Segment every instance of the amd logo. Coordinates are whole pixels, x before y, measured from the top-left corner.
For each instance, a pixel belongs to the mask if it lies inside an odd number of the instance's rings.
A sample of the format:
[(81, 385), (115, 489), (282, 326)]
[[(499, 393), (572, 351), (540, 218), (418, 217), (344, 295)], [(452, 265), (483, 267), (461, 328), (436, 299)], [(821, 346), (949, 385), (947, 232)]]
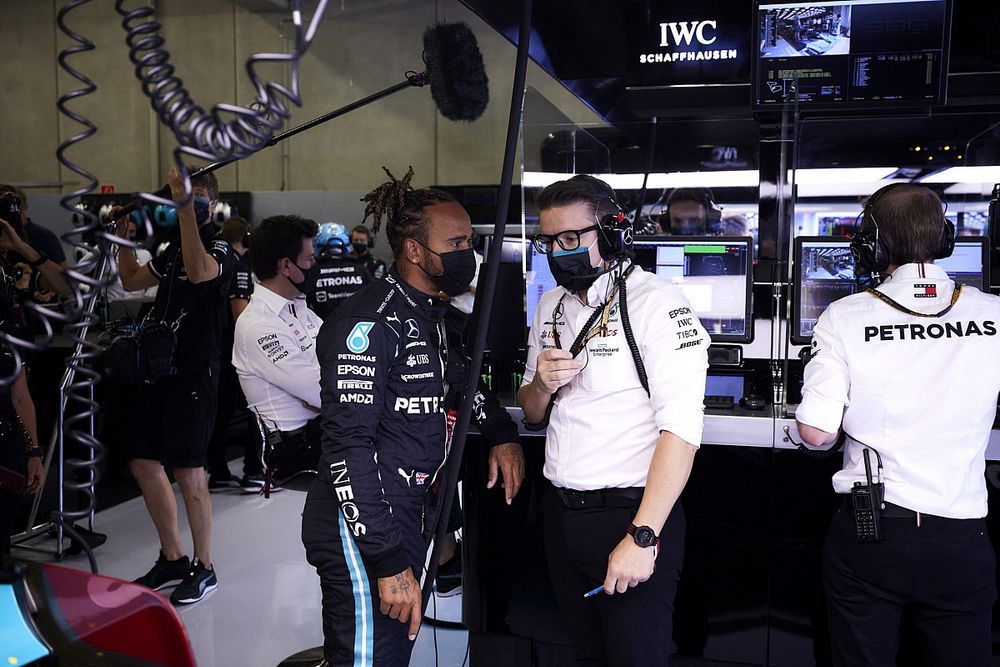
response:
[(891, 19), (893, 20), (871, 21), (865, 22), (864, 29), (866, 36), (877, 37), (908, 34), (927, 34), (930, 30), (930, 23), (925, 19)]
[(703, 45), (710, 45), (716, 41), (718, 37), (714, 36), (708, 39), (705, 33), (706, 28), (717, 31), (717, 21), (713, 20), (705, 21), (676, 22), (660, 23), (661, 42), (659, 46), (664, 47), (670, 46), (669, 38), (673, 36), (674, 44), (678, 46), (691, 44), (693, 39)]

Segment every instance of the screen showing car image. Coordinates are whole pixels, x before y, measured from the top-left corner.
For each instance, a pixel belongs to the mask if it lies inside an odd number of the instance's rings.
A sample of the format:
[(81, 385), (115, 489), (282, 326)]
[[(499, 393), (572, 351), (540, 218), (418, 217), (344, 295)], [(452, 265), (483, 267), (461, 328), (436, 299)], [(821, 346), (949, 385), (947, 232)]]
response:
[[(854, 262), (850, 250), (850, 242), (844, 239), (815, 237), (798, 237), (796, 241), (795, 254), (796, 260), (793, 302), (792, 343), (805, 344), (809, 342), (818, 318), (833, 301), (855, 293), (858, 289), (854, 273)], [(983, 290), (988, 280), (988, 265), (984, 262), (986, 247), (983, 238), (958, 238), (951, 257), (934, 261), (956, 282)]]
[(683, 292), (700, 321), (715, 342), (748, 342), (752, 339), (751, 282), (752, 239), (748, 238), (665, 236), (661, 237), (638, 237), (634, 244), (635, 260), (638, 265), (669, 281)]
[(761, 2), (757, 9), (757, 30), (759, 49), (754, 63), (756, 107), (766, 107), (792, 101), (811, 107), (878, 106), (919, 106), (945, 103), (950, 7), (946, 0), (848, 0), (843, 2)]

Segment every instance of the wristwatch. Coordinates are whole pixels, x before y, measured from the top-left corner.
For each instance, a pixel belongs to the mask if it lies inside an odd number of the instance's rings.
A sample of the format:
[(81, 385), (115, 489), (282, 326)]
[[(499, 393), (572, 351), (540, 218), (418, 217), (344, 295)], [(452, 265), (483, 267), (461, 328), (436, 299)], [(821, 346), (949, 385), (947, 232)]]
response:
[(636, 527), (633, 523), (630, 523), (626, 532), (632, 536), (637, 546), (644, 548), (658, 546), (660, 540), (651, 527), (645, 525)]
[(44, 456), (44, 452), (41, 447), (36, 446), (26, 450), (26, 456), (29, 458), (41, 458)]

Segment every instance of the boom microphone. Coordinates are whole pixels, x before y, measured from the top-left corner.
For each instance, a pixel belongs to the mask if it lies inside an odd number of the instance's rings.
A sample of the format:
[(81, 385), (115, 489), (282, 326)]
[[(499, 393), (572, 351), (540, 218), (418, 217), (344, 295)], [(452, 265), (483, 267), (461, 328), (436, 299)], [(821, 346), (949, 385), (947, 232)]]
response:
[(432, 97), (442, 115), (451, 120), (473, 121), (483, 113), (489, 101), (488, 78), (486, 74), (483, 59), (474, 34), (465, 23), (443, 23), (427, 29), (423, 37), (426, 72), (431, 89)]

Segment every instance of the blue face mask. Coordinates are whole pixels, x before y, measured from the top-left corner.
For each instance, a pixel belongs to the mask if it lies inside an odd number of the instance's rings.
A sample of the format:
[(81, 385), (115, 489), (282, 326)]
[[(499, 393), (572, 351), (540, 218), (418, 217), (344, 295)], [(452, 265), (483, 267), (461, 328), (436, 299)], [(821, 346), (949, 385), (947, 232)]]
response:
[(598, 267), (592, 266), (590, 256), (590, 246), (567, 251), (558, 251), (548, 254), (548, 262), (550, 270), (557, 284), (568, 290), (575, 292), (587, 290), (594, 283), (601, 273)]
[(210, 201), (205, 199), (195, 198), (193, 202), (193, 205), (196, 221), (199, 226), (205, 225), (209, 220), (209, 211)]

